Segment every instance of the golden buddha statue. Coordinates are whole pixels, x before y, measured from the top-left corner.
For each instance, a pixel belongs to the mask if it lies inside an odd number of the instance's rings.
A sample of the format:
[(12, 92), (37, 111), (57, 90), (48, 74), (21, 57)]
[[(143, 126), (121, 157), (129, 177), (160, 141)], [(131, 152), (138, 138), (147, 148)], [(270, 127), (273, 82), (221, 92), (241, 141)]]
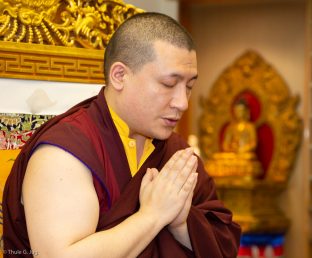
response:
[(246, 102), (241, 100), (234, 104), (232, 120), (226, 128), (224, 132), (224, 136), (222, 144), (222, 151), (214, 154), (212, 159), (207, 162), (206, 167), (211, 175), (216, 177), (229, 176), (242, 176), (250, 179), (260, 174), (262, 170), (260, 162), (257, 159), (255, 152), (257, 145), (257, 138), (256, 127), (250, 120), (250, 111)]

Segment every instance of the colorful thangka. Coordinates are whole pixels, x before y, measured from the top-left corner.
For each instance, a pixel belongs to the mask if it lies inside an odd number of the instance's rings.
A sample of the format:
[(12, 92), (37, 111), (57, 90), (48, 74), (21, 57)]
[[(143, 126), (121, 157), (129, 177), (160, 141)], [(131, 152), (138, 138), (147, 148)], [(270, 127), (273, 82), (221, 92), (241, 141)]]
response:
[(0, 150), (19, 149), (21, 148), (35, 131), (38, 128), (44, 123), (54, 116), (52, 115), (38, 115), (15, 113), (0, 113)]
[[(20, 149), (26, 142), (35, 131), (37, 129), (44, 123), (54, 116), (52, 115), (38, 115), (15, 113), (0, 113), (0, 200), (2, 200), (2, 195), (5, 183), (8, 176), (15, 160), (20, 151)], [(1, 201), (0, 204), (0, 236), (2, 236), (2, 212)]]

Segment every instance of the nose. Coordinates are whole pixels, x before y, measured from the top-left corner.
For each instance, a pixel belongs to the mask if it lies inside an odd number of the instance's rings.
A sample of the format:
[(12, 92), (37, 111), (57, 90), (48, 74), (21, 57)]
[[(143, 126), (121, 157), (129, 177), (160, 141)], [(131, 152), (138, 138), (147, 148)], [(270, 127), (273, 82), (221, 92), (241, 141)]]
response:
[(171, 107), (174, 108), (178, 109), (181, 112), (183, 112), (187, 110), (188, 109), (188, 105), (189, 97), (187, 91), (187, 87), (186, 89), (185, 85), (179, 85), (179, 87), (176, 87), (175, 90), (173, 97), (171, 101)]

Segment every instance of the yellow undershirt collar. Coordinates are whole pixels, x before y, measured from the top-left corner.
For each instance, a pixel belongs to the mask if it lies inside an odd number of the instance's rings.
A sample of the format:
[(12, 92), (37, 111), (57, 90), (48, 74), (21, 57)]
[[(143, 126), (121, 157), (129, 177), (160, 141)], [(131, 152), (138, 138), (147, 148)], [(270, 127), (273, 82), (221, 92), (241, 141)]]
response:
[(129, 128), (127, 124), (113, 111), (111, 107), (109, 107), (109, 109), (111, 116), (119, 134), (123, 144), (127, 158), (130, 169), (132, 176), (134, 176), (142, 165), (151, 154), (154, 151), (155, 147), (152, 142), (152, 139), (147, 138), (145, 142), (143, 153), (141, 158), (139, 162), (137, 161), (136, 148), (136, 140), (131, 138), (129, 138)]

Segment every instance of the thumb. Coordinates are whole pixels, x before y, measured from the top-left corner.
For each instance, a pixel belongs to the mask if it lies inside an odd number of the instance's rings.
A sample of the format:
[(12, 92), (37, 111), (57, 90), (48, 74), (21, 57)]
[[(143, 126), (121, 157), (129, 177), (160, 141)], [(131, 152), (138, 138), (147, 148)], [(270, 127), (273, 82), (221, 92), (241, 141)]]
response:
[(147, 184), (153, 180), (153, 174), (151, 169), (149, 168), (148, 168), (145, 174), (142, 179), (141, 186), (141, 188), (145, 187)]
[(151, 168), (150, 171), (152, 175), (152, 179), (151, 182), (153, 180), (158, 176), (159, 172), (156, 168)]

